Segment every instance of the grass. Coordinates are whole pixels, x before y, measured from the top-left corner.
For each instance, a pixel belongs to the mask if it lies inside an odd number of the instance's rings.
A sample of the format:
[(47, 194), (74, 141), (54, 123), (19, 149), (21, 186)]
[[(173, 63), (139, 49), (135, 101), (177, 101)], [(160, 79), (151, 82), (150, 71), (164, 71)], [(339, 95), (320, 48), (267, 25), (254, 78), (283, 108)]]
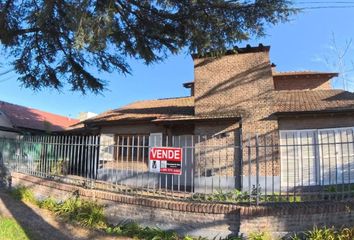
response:
[(25, 231), (15, 220), (10, 218), (0, 217), (0, 240), (29, 240), (30, 238), (26, 233)]

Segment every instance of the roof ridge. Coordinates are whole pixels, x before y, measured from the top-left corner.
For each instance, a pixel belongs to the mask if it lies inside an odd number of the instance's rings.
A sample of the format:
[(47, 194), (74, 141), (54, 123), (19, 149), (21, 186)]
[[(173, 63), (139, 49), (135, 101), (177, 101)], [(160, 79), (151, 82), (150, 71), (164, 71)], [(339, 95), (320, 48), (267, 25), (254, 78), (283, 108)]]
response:
[(194, 96), (182, 96), (180, 97), (175, 97), (163, 98), (159, 98), (155, 100), (166, 100), (175, 99), (190, 98), (194, 98)]
[(290, 70), (288, 71), (275, 71), (275, 73), (289, 73), (296, 72), (294, 73), (299, 72), (325, 72), (326, 74), (326, 71), (311, 70)]
[(326, 71), (310, 70), (296, 70), (292, 71), (273, 71), (273, 75), (291, 74), (323, 74), (334, 75), (338, 75), (338, 73), (336, 72), (330, 71)]
[(275, 92), (281, 92), (279, 93), (290, 92), (307, 92), (305, 93), (310, 92), (331, 92), (335, 91), (340, 92), (345, 92), (354, 93), (352, 92), (341, 89), (320, 89), (310, 90), (308, 89), (304, 90), (300, 90), (296, 89), (294, 90), (275, 90)]
[(177, 99), (190, 98), (194, 98), (194, 96), (181, 96), (183, 97), (178, 97), (162, 98), (153, 99), (137, 100), (122, 106), (118, 108), (112, 109), (108, 111), (105, 112), (108, 112), (113, 111), (121, 109), (125, 109), (123, 108), (130, 106), (134, 104), (146, 102), (151, 101), (157, 101), (168, 100)]

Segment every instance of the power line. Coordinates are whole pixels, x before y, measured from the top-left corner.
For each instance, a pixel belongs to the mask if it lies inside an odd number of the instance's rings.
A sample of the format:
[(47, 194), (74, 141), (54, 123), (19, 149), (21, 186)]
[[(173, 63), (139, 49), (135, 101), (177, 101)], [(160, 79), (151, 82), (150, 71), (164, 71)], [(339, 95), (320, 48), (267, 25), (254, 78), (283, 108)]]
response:
[(13, 71), (15, 69), (7, 69), (9, 70), (5, 70), (5, 71), (0, 73), (0, 77), (1, 76), (5, 75)]
[(307, 2), (299, 1), (301, 2), (297, 2), (293, 3), (296, 5), (297, 4), (353, 4), (354, 2), (354, 1), (344, 1), (346, 2), (342, 1), (305, 1)]
[(11, 80), (16, 77), (16, 75), (12, 75), (14, 76), (11, 76), (7, 78), (1, 79), (0, 82), (1, 83)]
[(305, 10), (324, 9), (337, 9), (354, 8), (354, 1), (305, 1), (301, 1), (297, 2), (294, 2), (294, 8), (300, 10)]
[(297, 9), (301, 10), (314, 9), (339, 9), (354, 8), (354, 5), (349, 5), (345, 6), (316, 6), (302, 7), (294, 8)]

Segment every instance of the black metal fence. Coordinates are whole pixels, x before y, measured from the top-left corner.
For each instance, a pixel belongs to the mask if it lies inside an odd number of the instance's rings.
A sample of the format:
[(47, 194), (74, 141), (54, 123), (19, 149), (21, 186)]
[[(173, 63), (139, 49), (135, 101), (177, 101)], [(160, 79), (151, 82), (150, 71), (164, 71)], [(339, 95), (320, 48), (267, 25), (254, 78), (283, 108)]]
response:
[[(37, 176), (98, 189), (142, 195), (200, 201), (245, 203), (314, 201), (327, 200), (339, 200), (352, 198), (354, 194), (354, 150), (353, 131), (349, 129), (320, 131), (281, 131), (279, 136), (245, 135), (238, 144), (229, 136), (195, 136), (189, 135), (165, 137), (161, 135), (77, 136), (24, 136), (17, 139), (0, 139), (0, 161), (11, 171)], [(183, 157), (181, 165), (182, 171), (180, 175), (174, 175), (152, 172), (149, 168), (149, 152), (151, 148), (160, 146), (181, 148)]]

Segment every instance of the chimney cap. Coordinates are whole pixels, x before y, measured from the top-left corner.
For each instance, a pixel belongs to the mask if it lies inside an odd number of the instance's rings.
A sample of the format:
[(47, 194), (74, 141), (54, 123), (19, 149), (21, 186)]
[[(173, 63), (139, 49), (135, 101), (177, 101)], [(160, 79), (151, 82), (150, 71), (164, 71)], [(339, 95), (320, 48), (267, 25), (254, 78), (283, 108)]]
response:
[(246, 47), (242, 48), (237, 47), (239, 46), (235, 46), (231, 49), (225, 50), (219, 50), (211, 51), (199, 54), (198, 53), (194, 54), (191, 54), (193, 59), (203, 58), (214, 57), (222, 56), (226, 55), (241, 54), (246, 53), (265, 52), (269, 52), (270, 48), (270, 46), (265, 46), (262, 44), (257, 45), (259, 46), (253, 47), (249, 44), (247, 44)]

